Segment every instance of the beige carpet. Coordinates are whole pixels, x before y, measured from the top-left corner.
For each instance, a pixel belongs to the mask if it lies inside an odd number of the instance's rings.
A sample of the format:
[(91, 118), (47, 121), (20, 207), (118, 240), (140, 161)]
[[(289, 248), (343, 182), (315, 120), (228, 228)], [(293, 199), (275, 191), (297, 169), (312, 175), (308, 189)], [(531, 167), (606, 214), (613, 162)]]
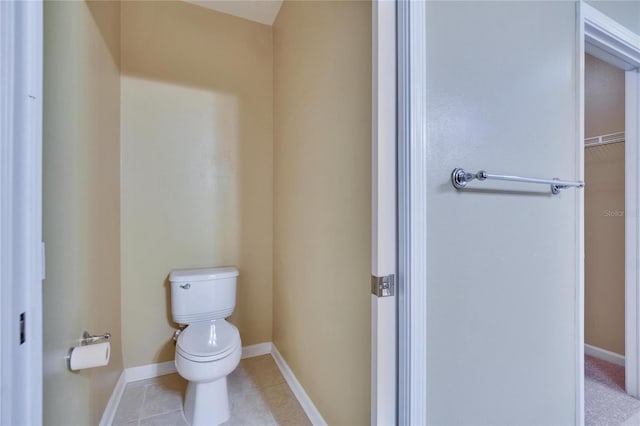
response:
[(635, 414), (640, 412), (640, 401), (626, 394), (624, 389), (625, 375), (624, 367), (620, 366), (585, 355), (585, 425), (590, 426), (621, 425)]

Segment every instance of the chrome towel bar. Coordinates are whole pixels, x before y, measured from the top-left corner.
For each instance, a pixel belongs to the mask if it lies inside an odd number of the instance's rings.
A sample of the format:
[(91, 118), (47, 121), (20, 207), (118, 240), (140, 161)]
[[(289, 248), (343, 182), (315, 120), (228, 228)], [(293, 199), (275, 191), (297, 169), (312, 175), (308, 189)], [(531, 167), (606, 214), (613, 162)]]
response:
[(479, 171), (476, 173), (469, 173), (461, 168), (455, 168), (451, 175), (451, 179), (453, 186), (457, 189), (462, 189), (466, 187), (467, 183), (476, 179), (482, 181), (487, 179), (538, 184), (545, 184), (550, 185), (552, 194), (558, 194), (563, 189), (573, 187), (578, 188), (582, 188), (586, 185), (581, 181), (563, 181), (556, 178), (552, 179), (545, 179), (533, 178), (505, 175), (500, 175), (490, 174), (485, 171)]

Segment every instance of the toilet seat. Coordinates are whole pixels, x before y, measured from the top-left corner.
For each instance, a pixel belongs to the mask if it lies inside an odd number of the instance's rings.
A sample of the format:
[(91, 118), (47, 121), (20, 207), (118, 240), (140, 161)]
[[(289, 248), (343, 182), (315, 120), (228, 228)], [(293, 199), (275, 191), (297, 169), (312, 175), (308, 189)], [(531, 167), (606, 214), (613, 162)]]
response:
[(194, 362), (209, 362), (218, 360), (224, 358), (233, 352), (240, 344), (240, 338), (239, 333), (236, 327), (224, 320), (217, 320), (193, 323), (183, 330), (178, 337), (176, 347), (176, 352), (182, 356)]

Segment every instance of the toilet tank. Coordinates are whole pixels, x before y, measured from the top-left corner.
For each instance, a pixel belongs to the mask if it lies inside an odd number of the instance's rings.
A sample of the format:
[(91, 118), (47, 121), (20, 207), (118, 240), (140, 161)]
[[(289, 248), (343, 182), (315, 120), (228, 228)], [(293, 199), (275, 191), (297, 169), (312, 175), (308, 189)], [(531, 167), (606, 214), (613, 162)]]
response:
[(231, 315), (235, 308), (236, 296), (236, 281), (239, 273), (235, 267), (220, 267), (218, 268), (186, 269), (172, 271), (169, 277), (171, 288), (171, 304), (173, 321), (180, 324), (188, 324), (200, 321), (222, 319)]

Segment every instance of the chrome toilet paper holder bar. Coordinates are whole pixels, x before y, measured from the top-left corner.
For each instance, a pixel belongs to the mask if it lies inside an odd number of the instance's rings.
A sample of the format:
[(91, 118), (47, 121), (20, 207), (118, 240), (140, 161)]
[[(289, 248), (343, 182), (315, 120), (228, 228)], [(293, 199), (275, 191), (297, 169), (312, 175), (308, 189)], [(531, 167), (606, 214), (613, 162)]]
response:
[(106, 341), (110, 341), (111, 337), (111, 333), (107, 333), (100, 335), (92, 335), (88, 332), (84, 330), (82, 337), (80, 341), (82, 346), (84, 346), (98, 342), (102, 341), (102, 340)]

